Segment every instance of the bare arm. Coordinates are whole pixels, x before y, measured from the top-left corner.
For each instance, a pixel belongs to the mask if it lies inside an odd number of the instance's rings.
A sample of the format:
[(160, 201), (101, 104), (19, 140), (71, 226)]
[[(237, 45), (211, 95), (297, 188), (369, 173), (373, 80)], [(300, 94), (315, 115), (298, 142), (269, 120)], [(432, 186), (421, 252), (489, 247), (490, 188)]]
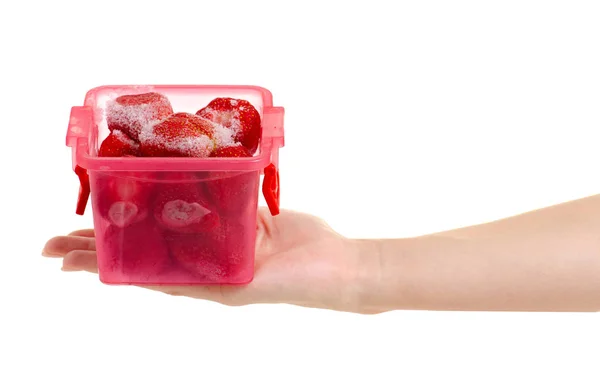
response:
[(386, 240), (356, 240), (364, 255), (365, 272), (360, 277), (364, 286), (361, 290), (360, 305), (365, 312), (378, 312), (397, 309), (511, 311), (600, 311), (600, 196), (594, 196), (485, 224), (413, 238)]
[[(151, 288), (171, 294), (212, 300), (231, 305), (242, 305), (256, 303), (284, 303), (355, 312), (374, 313), (401, 309), (504, 311), (600, 311), (600, 195), (543, 209), (485, 224), (412, 238), (371, 240), (350, 240), (335, 232), (324, 222), (316, 217), (297, 212), (285, 211), (273, 218), (265, 208), (260, 211), (257, 230), (256, 272), (253, 282), (244, 286), (159, 286)], [(63, 270), (98, 272), (93, 230), (84, 230), (50, 239), (43, 250), (47, 256), (63, 258)]]

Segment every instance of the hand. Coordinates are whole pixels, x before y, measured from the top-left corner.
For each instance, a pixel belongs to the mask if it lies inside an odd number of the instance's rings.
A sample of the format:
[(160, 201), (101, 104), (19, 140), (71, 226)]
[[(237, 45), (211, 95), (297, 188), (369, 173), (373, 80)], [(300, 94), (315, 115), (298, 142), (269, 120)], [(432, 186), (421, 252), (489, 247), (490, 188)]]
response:
[[(138, 286), (177, 296), (185, 296), (219, 302), (226, 305), (235, 306), (257, 303), (285, 303), (314, 308), (324, 308), (342, 311), (358, 311), (359, 293), (358, 276), (363, 274), (359, 242), (349, 240), (337, 233), (321, 220), (313, 216), (291, 211), (282, 211), (278, 216), (272, 217), (266, 208), (261, 208), (258, 213), (255, 270), (254, 280), (249, 285), (237, 286)], [(54, 237), (47, 242), (43, 252), (46, 257), (62, 257), (64, 271), (83, 271), (98, 273), (97, 266), (94, 234), (93, 230), (78, 230), (66, 236)]]

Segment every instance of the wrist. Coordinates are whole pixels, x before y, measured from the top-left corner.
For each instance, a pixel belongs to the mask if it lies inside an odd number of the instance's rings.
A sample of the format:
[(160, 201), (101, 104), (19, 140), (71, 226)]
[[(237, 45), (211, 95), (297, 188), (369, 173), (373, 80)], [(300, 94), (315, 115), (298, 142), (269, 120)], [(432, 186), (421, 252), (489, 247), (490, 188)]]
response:
[(385, 264), (382, 251), (383, 244), (383, 240), (377, 239), (350, 239), (356, 258), (356, 267), (353, 280), (351, 284), (352, 293), (354, 297), (354, 311), (363, 314), (378, 314), (389, 310), (384, 303), (383, 294)]

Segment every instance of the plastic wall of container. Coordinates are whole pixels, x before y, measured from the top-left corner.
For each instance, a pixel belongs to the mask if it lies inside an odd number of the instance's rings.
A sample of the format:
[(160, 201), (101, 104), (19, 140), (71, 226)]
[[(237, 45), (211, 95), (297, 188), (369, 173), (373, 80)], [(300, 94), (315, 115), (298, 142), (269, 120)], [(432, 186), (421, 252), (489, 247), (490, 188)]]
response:
[[(273, 106), (271, 93), (264, 88), (252, 86), (198, 85), (150, 85), (146, 86), (103, 86), (87, 91), (83, 106), (72, 107), (66, 140), (67, 146), (71, 147), (73, 169), (79, 178), (80, 184), (76, 213), (83, 215), (89, 198), (91, 197), (100, 281), (109, 284), (187, 285), (200, 284), (245, 284), (252, 280), (254, 272), (254, 256), (258, 194), (261, 189), (272, 215), (278, 214), (280, 200), (278, 150), (284, 146), (283, 108)], [(99, 145), (109, 132), (104, 114), (106, 102), (121, 95), (159, 92), (169, 98), (175, 112), (193, 113), (216, 97), (230, 97), (249, 101), (258, 111), (261, 117), (262, 133), (258, 151), (253, 157), (243, 158), (135, 157), (97, 157)], [(185, 225), (169, 216), (169, 212), (175, 211), (184, 218)], [(260, 186), (260, 174), (264, 174), (262, 190)]]

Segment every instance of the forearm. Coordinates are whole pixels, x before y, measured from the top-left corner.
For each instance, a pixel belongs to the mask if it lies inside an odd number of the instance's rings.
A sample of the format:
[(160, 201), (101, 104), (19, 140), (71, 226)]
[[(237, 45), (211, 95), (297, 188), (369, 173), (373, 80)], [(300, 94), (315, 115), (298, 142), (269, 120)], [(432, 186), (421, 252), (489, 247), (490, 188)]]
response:
[(397, 309), (512, 311), (600, 311), (600, 197), (596, 196), (531, 212), (490, 223), (413, 238), (391, 240), (359, 241), (369, 268), (376, 277), (363, 280), (365, 287), (360, 298), (363, 312), (376, 312)]

